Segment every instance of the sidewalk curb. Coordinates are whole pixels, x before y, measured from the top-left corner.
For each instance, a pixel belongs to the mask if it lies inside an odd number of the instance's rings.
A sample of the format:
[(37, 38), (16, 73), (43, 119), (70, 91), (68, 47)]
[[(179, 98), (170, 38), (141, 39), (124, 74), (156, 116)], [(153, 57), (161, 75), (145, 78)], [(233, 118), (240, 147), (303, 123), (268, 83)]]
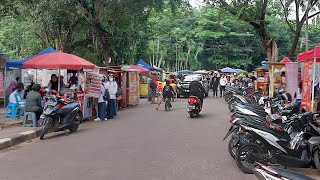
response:
[(40, 128), (36, 128), (38, 129), (26, 131), (10, 137), (6, 138), (4, 138), (0, 139), (0, 150), (25, 142), (29, 141), (36, 138), (40, 136), (41, 130)]

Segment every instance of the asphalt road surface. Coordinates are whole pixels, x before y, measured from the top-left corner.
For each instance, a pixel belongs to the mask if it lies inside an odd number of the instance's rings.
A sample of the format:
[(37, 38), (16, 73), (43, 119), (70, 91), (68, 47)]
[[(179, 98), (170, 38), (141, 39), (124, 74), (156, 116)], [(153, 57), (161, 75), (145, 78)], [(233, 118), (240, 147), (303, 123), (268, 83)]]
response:
[[(221, 141), (229, 127), (227, 106), (223, 100), (210, 97), (205, 100), (204, 109), (200, 117), (191, 120), (185, 110), (187, 99), (179, 99), (174, 103), (171, 111), (165, 113), (163, 105), (159, 111), (155, 111), (155, 106), (145, 103), (134, 108), (130, 108), (119, 112), (119, 118), (103, 122), (91, 122), (82, 124), (80, 130), (66, 137), (63, 133), (55, 133), (51, 135), (44, 141), (37, 140), (14, 147), (0, 153), (0, 180), (85, 180), (214, 180), (233, 180), (237, 179), (250, 180), (257, 179), (252, 175), (244, 175), (237, 167), (234, 161), (227, 152), (227, 141)], [(307, 173), (315, 173), (307, 171)]]

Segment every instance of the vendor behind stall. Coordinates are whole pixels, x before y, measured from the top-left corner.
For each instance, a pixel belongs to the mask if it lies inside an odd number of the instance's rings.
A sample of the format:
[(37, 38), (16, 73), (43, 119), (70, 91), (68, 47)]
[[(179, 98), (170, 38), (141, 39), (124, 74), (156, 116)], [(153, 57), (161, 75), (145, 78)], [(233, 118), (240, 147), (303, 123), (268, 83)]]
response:
[(52, 74), (51, 77), (51, 79), (48, 85), (48, 89), (52, 91), (54, 93), (58, 92), (58, 78), (56, 74)]
[(77, 86), (78, 84), (78, 76), (77, 78), (76, 73), (73, 73), (73, 74), (72, 78), (71, 76), (68, 82), (69, 83), (69, 87), (72, 87), (73, 85)]

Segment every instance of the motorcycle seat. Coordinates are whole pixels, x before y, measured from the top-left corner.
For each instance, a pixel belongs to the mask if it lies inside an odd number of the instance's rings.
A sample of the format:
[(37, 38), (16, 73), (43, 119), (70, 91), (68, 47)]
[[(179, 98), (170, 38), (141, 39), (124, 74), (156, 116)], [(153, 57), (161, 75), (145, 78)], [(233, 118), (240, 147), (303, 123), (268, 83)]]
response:
[(270, 167), (270, 168), (275, 170), (279, 175), (289, 179), (309, 180), (313, 180), (313, 179), (302, 174), (294, 172), (289, 170), (283, 169), (276, 167)]

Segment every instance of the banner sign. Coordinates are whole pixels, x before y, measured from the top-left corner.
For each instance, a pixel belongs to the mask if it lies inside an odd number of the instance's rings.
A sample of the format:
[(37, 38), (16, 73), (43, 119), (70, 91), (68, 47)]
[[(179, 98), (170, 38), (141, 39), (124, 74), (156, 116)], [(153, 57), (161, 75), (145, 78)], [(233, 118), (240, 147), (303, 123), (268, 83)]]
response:
[(298, 93), (298, 80), (299, 68), (299, 64), (295, 62), (296, 63), (286, 63), (286, 90), (293, 98), (295, 94)]
[(309, 61), (304, 62), (303, 80), (302, 93), (302, 97), (301, 106), (304, 106), (306, 110), (306, 111), (310, 111), (311, 105), (311, 101), (312, 85), (313, 63), (310, 59)]
[(97, 73), (87, 72), (86, 75), (85, 93), (85, 94), (88, 98), (89, 97), (99, 98), (101, 88), (102, 80), (103, 75)]
[(4, 88), (4, 83), (3, 72), (0, 72), (0, 98), (4, 98), (5, 97)]

